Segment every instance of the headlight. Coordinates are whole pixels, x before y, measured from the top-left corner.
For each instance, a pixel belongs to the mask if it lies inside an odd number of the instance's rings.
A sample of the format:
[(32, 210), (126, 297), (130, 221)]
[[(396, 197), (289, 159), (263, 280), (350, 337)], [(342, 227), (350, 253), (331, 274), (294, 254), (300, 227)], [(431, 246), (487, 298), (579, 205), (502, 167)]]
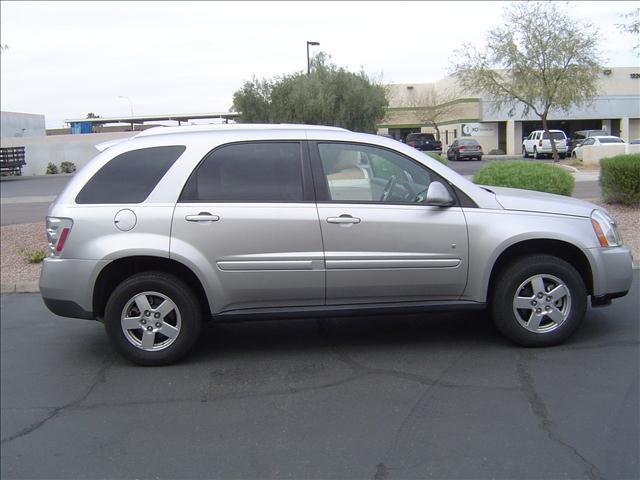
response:
[(601, 210), (594, 210), (591, 215), (591, 222), (599, 242), (602, 247), (610, 247), (622, 245), (622, 239), (617, 229), (617, 226), (614, 220), (605, 212)]

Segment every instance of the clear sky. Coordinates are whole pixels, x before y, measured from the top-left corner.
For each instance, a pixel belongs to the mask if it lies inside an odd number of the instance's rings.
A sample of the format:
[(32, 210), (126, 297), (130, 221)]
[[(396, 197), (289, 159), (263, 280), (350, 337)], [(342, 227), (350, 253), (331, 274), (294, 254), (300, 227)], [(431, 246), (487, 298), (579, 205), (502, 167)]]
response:
[[(135, 114), (189, 113), (227, 111), (231, 108), (233, 92), (254, 75), (262, 78), (306, 69), (306, 40), (317, 41), (322, 45), (311, 50), (328, 52), (335, 64), (354, 70), (362, 69), (386, 83), (424, 83), (441, 79), (448, 71), (453, 50), (466, 42), (481, 42), (486, 31), (501, 22), (502, 2), (138, 2), (20, 2), (3, 0), (0, 5), (0, 43), (10, 45), (1, 55), (1, 110), (46, 114), (47, 128), (61, 127), (65, 118), (84, 117), (89, 111), (104, 116), (129, 115), (130, 101), (117, 97), (126, 95), (131, 101)], [(637, 8), (638, 2), (570, 2), (575, 18), (597, 25), (601, 36), (601, 48), (609, 66), (635, 66), (640, 62), (631, 51), (632, 37), (619, 32), (614, 25), (623, 21), (621, 15)]]

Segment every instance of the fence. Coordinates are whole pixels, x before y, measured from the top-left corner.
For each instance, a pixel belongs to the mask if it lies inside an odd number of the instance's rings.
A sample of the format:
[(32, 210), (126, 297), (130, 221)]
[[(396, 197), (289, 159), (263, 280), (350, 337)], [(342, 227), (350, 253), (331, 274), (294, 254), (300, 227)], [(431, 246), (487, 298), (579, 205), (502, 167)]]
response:
[(21, 175), (22, 171), (22, 167), (26, 165), (25, 156), (25, 146), (18, 146), (14, 147), (8, 147), (0, 148), (0, 175)]

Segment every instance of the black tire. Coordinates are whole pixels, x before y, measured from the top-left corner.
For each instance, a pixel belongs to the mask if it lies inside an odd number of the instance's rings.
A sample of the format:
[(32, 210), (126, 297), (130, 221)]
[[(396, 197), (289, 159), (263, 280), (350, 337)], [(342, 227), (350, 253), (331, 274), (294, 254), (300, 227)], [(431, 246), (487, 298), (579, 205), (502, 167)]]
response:
[(522, 156), (524, 159), (528, 158), (529, 154), (528, 156), (525, 146), (523, 146), (522, 149)]
[(456, 153), (454, 156), (455, 161), (460, 161), (461, 159), (460, 155), (458, 154), (460, 153)]
[(559, 154), (559, 158), (560, 160), (564, 160), (566, 158), (566, 154), (562, 153), (564, 154)]
[(533, 154), (533, 158), (537, 160), (541, 159), (541, 155), (538, 152), (536, 147), (534, 147)]
[[(145, 272), (129, 277), (117, 286), (107, 301), (104, 318), (105, 328), (109, 339), (114, 348), (127, 359), (139, 365), (152, 366), (166, 365), (177, 362), (187, 354), (199, 337), (202, 323), (202, 310), (198, 299), (191, 289), (179, 278), (163, 272)], [(177, 335), (173, 341), (167, 346), (155, 351), (147, 351), (133, 344), (126, 336), (121, 324), (121, 316), (133, 297), (144, 292), (156, 292), (165, 296), (172, 301), (176, 308), (164, 318), (172, 315), (174, 319), (179, 315), (180, 323)], [(154, 339), (171, 339), (163, 335), (154, 334)], [(142, 329), (139, 333), (141, 339), (144, 335)], [(140, 319), (143, 315), (140, 310)], [(157, 297), (148, 296), (152, 299)], [(148, 322), (153, 323), (155, 319)]]
[[(574, 267), (562, 259), (549, 255), (530, 255), (516, 260), (501, 271), (490, 293), (490, 306), (494, 322), (499, 330), (510, 340), (520, 345), (528, 347), (540, 347), (557, 345), (563, 342), (573, 333), (583, 320), (587, 306), (588, 294), (582, 278)], [(554, 328), (549, 331), (543, 332), (536, 332), (528, 330), (517, 318), (514, 306), (514, 300), (519, 291), (519, 287), (530, 278), (539, 275), (546, 275), (555, 277), (563, 282), (570, 295), (570, 307), (565, 320), (555, 326), (551, 325), (545, 328)], [(545, 329), (543, 322), (550, 322), (550, 317), (544, 316), (540, 326)], [(543, 307), (544, 298), (540, 301), (539, 306)], [(531, 313), (533, 318), (533, 307)]]

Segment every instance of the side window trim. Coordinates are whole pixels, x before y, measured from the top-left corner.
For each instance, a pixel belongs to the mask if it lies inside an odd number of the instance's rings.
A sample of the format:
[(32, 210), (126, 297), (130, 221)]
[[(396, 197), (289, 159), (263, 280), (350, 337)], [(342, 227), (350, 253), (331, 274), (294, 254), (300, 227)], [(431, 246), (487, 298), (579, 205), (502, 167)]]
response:
[[(457, 193), (458, 189), (441, 176), (424, 165), (398, 151), (374, 144), (369, 144), (356, 142), (334, 141), (309, 141), (309, 148), (311, 156), (311, 164), (316, 192), (316, 203), (343, 204), (384, 205), (425, 206), (419, 203), (397, 202), (388, 202), (357, 200), (332, 200), (330, 194), (319, 151), (318, 144), (340, 144), (356, 146), (362, 146), (384, 150), (397, 155), (416, 165), (418, 167), (427, 170), (429, 174), (436, 180), (442, 183), (450, 192), (456, 201), (453, 206), (461, 207), (460, 199)], [(477, 205), (463, 205), (470, 207), (477, 207)]]
[[(177, 203), (245, 203), (249, 204), (260, 203), (310, 203), (315, 202), (314, 185), (309, 157), (309, 151), (305, 140), (285, 139), (277, 139), (275, 140), (256, 140), (229, 142), (217, 146), (210, 150), (202, 157), (194, 168), (182, 187)], [(214, 202), (207, 200), (185, 200), (183, 197), (187, 186), (192, 178), (207, 159), (217, 151), (228, 146), (254, 144), (264, 144), (266, 143), (293, 143), (298, 144), (300, 148), (300, 152), (302, 192), (302, 200), (295, 201), (283, 200), (271, 200), (267, 201), (261, 200), (244, 201), (232, 200), (218, 200)]]

